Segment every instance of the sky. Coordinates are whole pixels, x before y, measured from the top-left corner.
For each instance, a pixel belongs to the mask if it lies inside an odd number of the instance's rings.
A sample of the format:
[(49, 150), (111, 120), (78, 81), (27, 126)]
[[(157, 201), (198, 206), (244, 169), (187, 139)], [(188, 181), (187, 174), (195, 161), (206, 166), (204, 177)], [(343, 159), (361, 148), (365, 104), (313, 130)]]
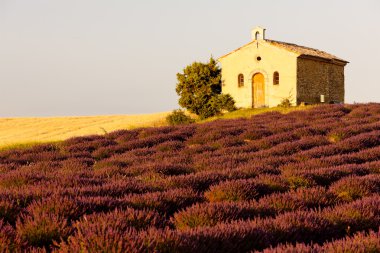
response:
[(217, 58), (249, 42), (251, 29), (257, 26), (265, 26), (267, 38), (316, 48), (333, 54), (350, 62), (345, 68), (346, 102), (380, 102), (380, 0), (320, 0), (316, 1), (298, 0), (186, 0), (0, 0), (0, 117), (15, 117), (124, 114), (137, 114), (169, 111), (178, 108), (178, 98), (175, 92), (176, 73), (181, 72), (185, 66), (195, 61), (207, 61), (212, 56)]

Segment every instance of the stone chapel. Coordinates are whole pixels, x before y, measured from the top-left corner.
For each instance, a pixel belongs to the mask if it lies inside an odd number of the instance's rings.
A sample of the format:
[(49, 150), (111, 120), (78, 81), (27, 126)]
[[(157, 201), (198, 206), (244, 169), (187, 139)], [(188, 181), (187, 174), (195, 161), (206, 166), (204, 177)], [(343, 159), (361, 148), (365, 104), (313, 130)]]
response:
[(229, 94), (234, 98), (237, 107), (242, 108), (249, 108), (272, 107), (279, 105), (285, 99), (289, 99), (293, 105), (305, 104), (328, 103), (344, 103), (344, 96), (345, 92), (344, 81), (344, 68), (348, 62), (331, 54), (315, 49), (294, 44), (267, 39), (265, 35), (265, 28), (257, 27), (252, 30), (252, 40), (247, 44), (223, 56), (218, 59), (222, 67), (222, 93)]

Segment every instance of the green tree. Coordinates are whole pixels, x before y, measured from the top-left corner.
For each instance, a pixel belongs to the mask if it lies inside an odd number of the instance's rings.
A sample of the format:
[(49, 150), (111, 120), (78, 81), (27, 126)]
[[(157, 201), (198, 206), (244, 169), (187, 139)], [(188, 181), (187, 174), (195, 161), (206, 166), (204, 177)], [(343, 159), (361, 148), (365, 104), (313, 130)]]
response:
[(227, 94), (221, 94), (221, 70), (214, 59), (211, 57), (208, 63), (195, 62), (184, 68), (183, 73), (177, 73), (177, 78), (178, 82), (176, 88), (176, 93), (180, 96), (179, 101), (180, 106), (187, 109), (191, 112), (197, 114), (202, 119), (219, 114), (223, 110), (232, 111), (236, 109), (234, 105), (235, 102), (231, 96)]

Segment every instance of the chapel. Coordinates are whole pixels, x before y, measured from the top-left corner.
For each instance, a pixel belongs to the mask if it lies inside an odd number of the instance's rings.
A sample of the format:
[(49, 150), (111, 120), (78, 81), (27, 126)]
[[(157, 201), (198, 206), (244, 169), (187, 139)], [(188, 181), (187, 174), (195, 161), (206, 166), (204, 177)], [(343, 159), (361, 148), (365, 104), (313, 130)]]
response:
[(218, 60), (222, 68), (222, 94), (230, 94), (234, 99), (238, 108), (249, 108), (272, 107), (278, 106), (285, 99), (289, 99), (292, 105), (324, 103), (344, 103), (344, 96), (345, 92), (344, 81), (344, 68), (348, 62), (329, 53), (320, 50), (294, 44), (267, 39), (265, 33), (266, 29), (260, 27), (256, 27), (251, 31), (252, 40), (247, 44), (219, 58)]

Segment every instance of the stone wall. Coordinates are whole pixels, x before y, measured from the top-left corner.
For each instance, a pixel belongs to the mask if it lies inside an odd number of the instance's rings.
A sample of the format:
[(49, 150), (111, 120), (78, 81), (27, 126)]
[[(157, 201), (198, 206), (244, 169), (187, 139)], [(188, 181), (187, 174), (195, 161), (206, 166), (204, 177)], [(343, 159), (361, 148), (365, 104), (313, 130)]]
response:
[(344, 64), (335, 64), (334, 63), (299, 57), (297, 61), (297, 103), (299, 104), (303, 102), (310, 104), (319, 103), (321, 94), (325, 96), (325, 103), (335, 102), (344, 103)]

